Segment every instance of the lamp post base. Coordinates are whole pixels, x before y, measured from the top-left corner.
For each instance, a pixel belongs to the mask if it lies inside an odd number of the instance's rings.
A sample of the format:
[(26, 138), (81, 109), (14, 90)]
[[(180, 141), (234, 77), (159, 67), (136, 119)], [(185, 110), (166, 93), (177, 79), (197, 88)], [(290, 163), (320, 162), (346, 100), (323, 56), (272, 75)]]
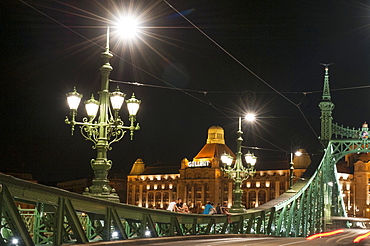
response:
[(106, 194), (101, 194), (86, 192), (86, 190), (83, 194), (83, 195), (91, 197), (105, 200), (113, 202), (115, 202), (119, 203), (120, 201), (118, 195), (116, 193)]
[(115, 191), (115, 189), (110, 190), (112, 191), (107, 190), (106, 192), (91, 192), (89, 188), (87, 187), (82, 195), (105, 200), (106, 200), (119, 203), (120, 202), (118, 194)]
[(235, 208), (231, 207), (229, 210), (230, 213), (244, 213), (246, 209), (242, 207), (238, 208), (234, 207)]
[(245, 205), (244, 207), (241, 201), (241, 199), (243, 192), (244, 191), (240, 188), (241, 186), (241, 182), (239, 181), (235, 181), (236, 185), (236, 189), (233, 190), (234, 198), (234, 202), (230, 209), (229, 210), (230, 213), (244, 213), (245, 211)]

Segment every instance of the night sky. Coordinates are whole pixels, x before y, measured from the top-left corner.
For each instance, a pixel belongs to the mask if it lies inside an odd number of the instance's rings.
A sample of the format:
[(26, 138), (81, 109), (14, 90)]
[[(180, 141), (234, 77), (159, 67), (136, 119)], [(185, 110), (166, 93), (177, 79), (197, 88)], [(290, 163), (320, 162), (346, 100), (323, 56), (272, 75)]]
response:
[[(253, 110), (257, 116), (255, 124), (243, 123), (244, 139), (243, 146), (267, 149), (253, 151), (258, 157), (279, 155), (284, 156), (294, 148), (305, 148), (310, 154), (319, 154), (323, 148), (317, 138), (320, 134), (320, 112), (319, 107), (325, 68), (318, 63), (334, 63), (330, 68), (330, 83), (332, 100), (335, 105), (333, 116), (335, 122), (357, 128), (368, 119), (370, 65), (370, 2), (345, 0), (327, 1), (275, 0), (271, 1), (239, 0), (228, 1), (208, 0), (127, 1), (123, 0), (100, 1), (4, 0), (1, 9), (2, 52), (1, 75), (1, 117), (0, 172), (29, 172), (42, 183), (48, 184), (93, 176), (89, 159), (97, 157), (91, 142), (84, 140), (77, 128), (72, 138), (70, 126), (64, 123), (65, 116), (70, 115), (65, 96), (76, 86), (78, 91), (84, 95), (77, 118), (80, 122), (86, 114), (82, 103), (94, 93), (96, 99), (100, 88), (100, 67), (103, 61), (100, 55), (105, 44), (106, 27), (113, 24), (120, 13), (130, 12), (140, 16), (141, 26), (139, 37), (130, 42), (119, 40), (112, 29), (110, 45), (114, 56), (111, 60), (112, 74), (111, 92), (119, 85), (121, 90), (129, 96), (134, 92), (142, 102), (137, 118), (141, 128), (130, 142), (128, 134), (118, 143), (114, 143), (108, 155), (113, 162), (112, 172), (128, 173), (136, 158), (142, 158), (147, 165), (162, 162), (180, 163), (183, 158), (192, 159), (205, 144), (208, 128), (216, 124), (224, 128), (227, 145), (234, 151), (238, 117)], [(128, 124), (127, 109), (121, 109), (121, 118)], [(136, 86), (123, 82), (138, 82), (146, 86)]]

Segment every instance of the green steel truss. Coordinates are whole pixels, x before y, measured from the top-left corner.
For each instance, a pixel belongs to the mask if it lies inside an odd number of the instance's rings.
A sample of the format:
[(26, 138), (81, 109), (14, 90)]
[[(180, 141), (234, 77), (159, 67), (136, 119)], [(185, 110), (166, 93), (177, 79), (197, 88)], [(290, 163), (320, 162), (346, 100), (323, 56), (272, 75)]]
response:
[[(226, 215), (183, 214), (160, 210), (156, 210), (112, 202), (84, 196), (59, 189), (25, 181), (0, 173), (0, 210), (1, 214), (0, 237), (0, 245), (9, 245), (13, 237), (22, 241), (18, 245), (41, 245), (45, 244), (60, 245), (67, 243), (83, 243), (100, 241), (121, 240), (134, 238), (219, 234), (259, 234), (298, 237), (324, 231), (330, 220), (330, 216), (346, 216), (336, 171), (336, 162), (346, 154), (362, 152), (369, 152), (369, 145), (367, 140), (355, 139), (347, 140), (330, 140), (319, 165), (311, 178), (299, 180), (293, 188), (276, 199), (241, 214), (232, 214), (229, 220)], [(23, 209), (26, 204), (31, 208)]]

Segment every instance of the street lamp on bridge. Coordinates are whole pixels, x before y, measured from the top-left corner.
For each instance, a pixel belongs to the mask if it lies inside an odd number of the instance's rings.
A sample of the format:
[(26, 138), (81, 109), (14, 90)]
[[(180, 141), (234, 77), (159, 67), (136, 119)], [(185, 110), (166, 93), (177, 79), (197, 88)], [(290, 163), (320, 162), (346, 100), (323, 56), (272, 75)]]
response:
[(107, 29), (107, 40), (105, 50), (101, 55), (104, 62), (100, 69), (101, 75), (101, 91), (98, 92), (99, 96), (99, 101), (95, 100), (93, 94), (90, 99), (85, 101), (85, 105), (88, 117), (84, 117), (81, 122), (76, 121), (77, 112), (82, 96), (74, 87), (74, 91), (67, 94), (67, 99), (70, 109), (71, 120), (66, 116), (65, 123), (71, 126), (73, 136), (75, 125), (79, 125), (81, 134), (88, 140), (93, 142), (93, 147), (97, 152), (97, 158), (91, 160), (91, 164), (94, 174), (93, 185), (85, 190), (84, 195), (119, 202), (119, 198), (114, 189), (109, 186), (108, 173), (112, 165), (112, 161), (107, 159), (107, 153), (111, 148), (111, 144), (122, 139), (128, 129), (132, 140), (135, 131), (140, 129), (139, 123), (135, 125), (137, 111), (138, 111), (141, 101), (135, 98), (134, 92), (130, 99), (126, 100), (129, 116), (130, 126), (125, 126), (119, 115), (119, 111), (124, 101), (125, 94), (121, 92), (118, 86), (114, 92), (109, 92), (109, 85), (110, 81), (109, 76), (113, 69), (109, 62), (113, 56), (109, 49), (109, 26)]
[(294, 177), (293, 173), (294, 169), (294, 155), (297, 156), (301, 156), (302, 154), (302, 152), (300, 151), (296, 151), (295, 153), (291, 152), (290, 155), (289, 172), (289, 190), (287, 191), (292, 191), (293, 181)]
[[(258, 158), (249, 152), (245, 156), (245, 160), (248, 166), (244, 166), (242, 160), (242, 142), (243, 140), (242, 135), (243, 133), (241, 129), (241, 117), (239, 117), (239, 127), (237, 132), (238, 136), (237, 141), (237, 145), (236, 160), (233, 166), (234, 159), (230, 155), (225, 153), (221, 155), (221, 161), (226, 164), (226, 167), (223, 167), (223, 171), (228, 174), (228, 178), (234, 180), (235, 187), (233, 190), (234, 199), (233, 204), (230, 209), (230, 213), (243, 213), (246, 208), (242, 205), (241, 198), (244, 191), (241, 189), (243, 181), (254, 175), (256, 173), (255, 166), (257, 159)], [(245, 118), (249, 121), (253, 121), (255, 116), (249, 113)]]

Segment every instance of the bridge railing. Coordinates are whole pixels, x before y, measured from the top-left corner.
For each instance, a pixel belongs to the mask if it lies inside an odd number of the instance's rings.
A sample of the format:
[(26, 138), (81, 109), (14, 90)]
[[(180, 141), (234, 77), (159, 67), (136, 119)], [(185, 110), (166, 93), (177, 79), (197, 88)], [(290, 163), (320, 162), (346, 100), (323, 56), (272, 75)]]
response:
[[(277, 198), (258, 207), (241, 214), (233, 214), (229, 217), (225, 215), (186, 214), (145, 208), (102, 200), (84, 196), (56, 188), (42, 185), (18, 179), (8, 175), (0, 174), (0, 191), (1, 213), (0, 242), (7, 243), (14, 238), (21, 241), (20, 245), (39, 245), (46, 244), (61, 245), (65, 243), (84, 243), (98, 241), (121, 240), (133, 238), (179, 236), (208, 234), (247, 233), (286, 236), (305, 236), (325, 230), (326, 220), (331, 216), (344, 216), (340, 191), (336, 176), (336, 170), (332, 151), (336, 145), (330, 142), (320, 164), (310, 179), (301, 179), (289, 190)], [(27, 210), (19, 208), (18, 203), (23, 205), (20, 207), (28, 206)]]
[[(1, 227), (0, 234), (2, 242), (7, 243), (14, 238), (20, 240), (22, 245), (32, 245), (47, 244), (60, 245), (64, 243), (83, 243), (103, 240), (105, 241), (122, 239), (152, 237), (229, 233), (253, 233), (264, 231), (269, 220), (269, 212), (263, 211), (256, 211), (243, 214), (234, 214), (229, 217), (222, 215), (183, 214), (162, 210), (156, 210), (102, 200), (84, 196), (56, 188), (25, 181), (8, 175), (0, 174)], [(28, 209), (22, 209), (26, 205)]]

